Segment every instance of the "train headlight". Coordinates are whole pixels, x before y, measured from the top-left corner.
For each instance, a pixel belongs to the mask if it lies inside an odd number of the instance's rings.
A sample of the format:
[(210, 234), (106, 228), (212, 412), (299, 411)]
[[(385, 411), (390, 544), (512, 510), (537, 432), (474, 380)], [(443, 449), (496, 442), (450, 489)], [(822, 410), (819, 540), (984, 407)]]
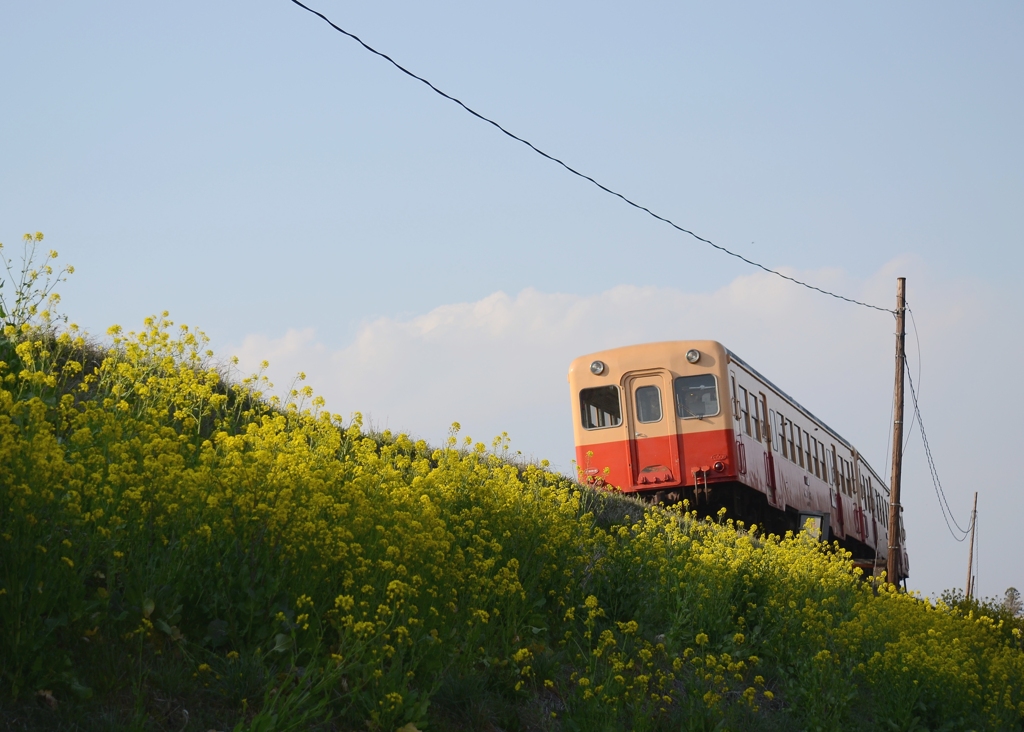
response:
[(605, 372), (606, 366), (601, 360), (596, 360), (590, 364), (590, 368), (591, 372), (595, 375), (600, 375)]
[(700, 359), (700, 352), (696, 349), (691, 349), (687, 351), (686, 356), (687, 361), (692, 364), (696, 364)]

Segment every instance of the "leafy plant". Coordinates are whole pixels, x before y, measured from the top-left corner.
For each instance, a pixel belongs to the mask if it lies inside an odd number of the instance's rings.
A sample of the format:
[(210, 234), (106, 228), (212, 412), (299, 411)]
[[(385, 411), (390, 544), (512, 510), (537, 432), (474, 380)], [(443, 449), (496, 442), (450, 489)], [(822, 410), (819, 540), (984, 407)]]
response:
[[(0, 255), (8, 276), (8, 280), (0, 280), (0, 321), (19, 332), (38, 318), (47, 323), (57, 319), (54, 310), (60, 299), (54, 288), (74, 271), (74, 266), (67, 265), (55, 271), (53, 266), (59, 254), (54, 250), (48, 250), (41, 262), (36, 261), (39, 254), (38, 249), (44, 237), (40, 231), (33, 234), (26, 233), (23, 237), (22, 263), (20, 270), (14, 269), (14, 261), (3, 254), (4, 245), (0, 242)], [(3, 290), (6, 284), (14, 288), (6, 298)], [(61, 318), (66, 323), (66, 316)]]
[(684, 506), (662, 509), (579, 484), (540, 465), (509, 461), (505, 436), (488, 446), (453, 434), (440, 448), (389, 432), (367, 433), (358, 415), (346, 422), (305, 387), (273, 401), (261, 373), (230, 383), (217, 372), (203, 332), (171, 323), (166, 312), (132, 333), (114, 326), (106, 350), (91, 349), (77, 330), (8, 326), (0, 351), (0, 713), (8, 709), (122, 705), (119, 727), (185, 729), (175, 698), (201, 700), (204, 727), (253, 731), (329, 728), (382, 730), (486, 726), (488, 713), (505, 728), (568, 730), (855, 729), (1024, 729), (1024, 661), (1019, 632), (985, 602), (967, 607), (954, 595), (936, 603), (860, 577), (847, 554), (804, 533), (773, 536), (729, 519), (700, 520)]

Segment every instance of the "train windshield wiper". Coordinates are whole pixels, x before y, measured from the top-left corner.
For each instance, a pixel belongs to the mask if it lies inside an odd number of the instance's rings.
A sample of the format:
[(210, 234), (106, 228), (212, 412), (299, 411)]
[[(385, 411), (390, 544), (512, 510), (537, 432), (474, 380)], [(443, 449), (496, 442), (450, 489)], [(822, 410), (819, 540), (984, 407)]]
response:
[(700, 420), (703, 420), (703, 415), (695, 413), (690, 410), (684, 405), (680, 404), (680, 406), (684, 412), (688, 413), (690, 416), (695, 417)]

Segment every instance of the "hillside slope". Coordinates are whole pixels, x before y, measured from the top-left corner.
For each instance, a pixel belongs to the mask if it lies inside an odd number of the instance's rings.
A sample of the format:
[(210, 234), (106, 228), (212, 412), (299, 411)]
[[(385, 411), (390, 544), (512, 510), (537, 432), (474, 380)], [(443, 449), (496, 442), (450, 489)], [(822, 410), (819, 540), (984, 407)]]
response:
[(345, 424), (306, 388), (279, 400), (267, 397), (264, 377), (227, 383), (211, 364), (201, 332), (174, 329), (164, 314), (135, 334), (112, 329), (109, 350), (91, 351), (74, 330), (7, 329), (0, 342), (0, 624), (0, 720), (9, 729), (467, 730), (944, 729), (1024, 729), (1024, 660), (1019, 629), (863, 581), (843, 554), (806, 536), (772, 537), (727, 520), (711, 521), (588, 490), (542, 466), (515, 464), (502, 437), (489, 447), (456, 437), (437, 450), (398, 434), (367, 435), (357, 419)]

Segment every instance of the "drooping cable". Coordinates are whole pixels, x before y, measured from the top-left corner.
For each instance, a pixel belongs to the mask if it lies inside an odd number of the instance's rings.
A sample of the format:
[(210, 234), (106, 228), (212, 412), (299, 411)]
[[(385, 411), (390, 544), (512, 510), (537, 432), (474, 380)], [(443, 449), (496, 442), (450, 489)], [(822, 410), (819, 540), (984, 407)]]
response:
[(383, 58), (404, 74), (424, 84), (437, 94), (454, 103), (473, 116), (486, 123), (491, 125), (510, 138), (526, 146), (539, 155), (560, 166), (572, 174), (589, 182), (606, 193), (620, 199), (629, 205), (689, 236), (745, 263), (803, 287), (834, 298), (874, 310), (893, 313), (891, 309), (867, 303), (826, 290), (770, 268), (703, 237), (642, 205), (574, 168), (562, 160), (546, 152), (526, 139), (511, 132), (496, 121), (478, 112), (459, 99), (443, 91), (425, 78), (414, 73), (397, 62), (386, 54), (372, 47), (355, 34), (339, 26), (322, 13), (309, 7), (299, 0), (291, 0), (292, 3), (318, 17), (338, 32), (354, 40), (369, 52)]
[[(951, 534), (956, 541), (961, 542), (965, 540), (971, 529), (970, 522), (967, 529), (960, 527), (949, 505), (942, 488), (921, 416), (912, 376), (907, 372), (914, 407), (915, 415), (921, 434), (930, 474), (943, 517)], [(953, 530), (954, 525), (962, 536), (957, 537), (957, 533)]]
[[(919, 334), (914, 317), (913, 313), (909, 305), (906, 305), (906, 309), (910, 317), (915, 338), (917, 354), (918, 374), (917, 386), (919, 390), (922, 385), (922, 374), (923, 364), (921, 356), (921, 351)], [(903, 449), (904, 455), (909, 445), (916, 419), (910, 423), (904, 443)], [(906, 365), (906, 352), (904, 348), (904, 359)], [(909, 366), (907, 366), (907, 372), (909, 378)]]
[[(889, 461), (893, 435), (892, 434), (895, 420), (896, 402), (896, 385), (894, 384), (892, 393), (890, 415), (887, 427), (886, 447), (885, 458), (883, 465), (890, 465)], [(904, 351), (904, 370), (906, 367), (906, 356)], [(903, 447), (904, 454), (906, 452), (906, 442)], [(894, 317), (897, 315), (894, 312)], [(895, 332), (893, 335), (897, 335)]]
[(887, 425), (887, 434), (885, 446), (885, 460), (882, 464), (883, 466), (887, 466), (891, 463), (889, 461), (892, 442), (892, 434), (895, 418), (896, 394), (896, 389), (894, 384), (891, 401), (890, 416)]

